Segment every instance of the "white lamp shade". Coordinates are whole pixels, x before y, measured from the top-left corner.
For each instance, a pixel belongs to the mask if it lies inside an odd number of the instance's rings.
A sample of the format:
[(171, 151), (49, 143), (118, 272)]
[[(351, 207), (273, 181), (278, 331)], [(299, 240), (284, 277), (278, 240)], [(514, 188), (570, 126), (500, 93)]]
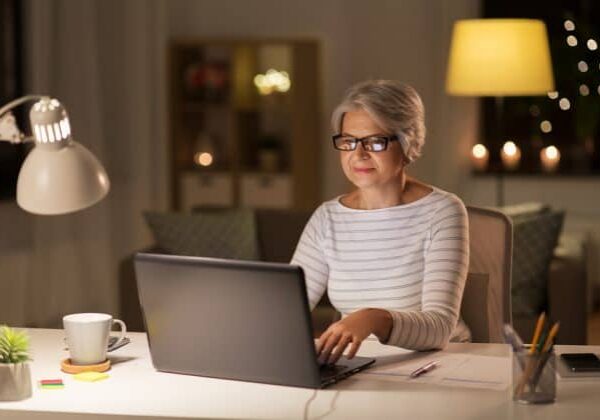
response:
[(454, 26), (449, 57), (446, 86), (446, 91), (452, 95), (479, 96), (519, 96), (542, 95), (554, 89), (554, 83), (551, 59), (545, 23), (539, 20), (525, 19), (473, 19), (457, 21)]
[(99, 201), (108, 193), (110, 186), (109, 179), (102, 165), (91, 152), (77, 142), (71, 141), (67, 146), (60, 148), (49, 148), (38, 145), (31, 150), (23, 164), (18, 177), (17, 186), (17, 202), (20, 207), (29, 212), (42, 215), (53, 215), (69, 213), (89, 207)]

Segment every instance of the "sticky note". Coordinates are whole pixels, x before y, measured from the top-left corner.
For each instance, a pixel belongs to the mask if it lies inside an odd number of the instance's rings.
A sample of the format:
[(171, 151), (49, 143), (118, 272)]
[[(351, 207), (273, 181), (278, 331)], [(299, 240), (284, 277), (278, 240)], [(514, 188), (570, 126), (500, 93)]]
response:
[(73, 378), (80, 381), (89, 382), (94, 382), (103, 380), (108, 378), (109, 376), (108, 374), (104, 373), (97, 372), (93, 372), (89, 371), (91, 372), (82, 372), (74, 375)]

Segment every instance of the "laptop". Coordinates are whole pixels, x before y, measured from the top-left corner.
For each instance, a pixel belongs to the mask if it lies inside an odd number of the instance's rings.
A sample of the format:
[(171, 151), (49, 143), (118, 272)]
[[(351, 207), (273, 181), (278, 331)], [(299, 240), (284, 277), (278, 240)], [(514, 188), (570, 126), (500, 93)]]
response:
[(151, 357), (155, 369), (165, 372), (311, 388), (324, 388), (361, 370), (375, 362), (373, 358), (355, 357), (351, 359), (340, 358), (337, 364), (320, 366), (317, 359), (303, 271), (300, 267), (286, 264), (156, 254), (138, 253), (135, 257), (135, 268), (139, 297), (149, 342)]

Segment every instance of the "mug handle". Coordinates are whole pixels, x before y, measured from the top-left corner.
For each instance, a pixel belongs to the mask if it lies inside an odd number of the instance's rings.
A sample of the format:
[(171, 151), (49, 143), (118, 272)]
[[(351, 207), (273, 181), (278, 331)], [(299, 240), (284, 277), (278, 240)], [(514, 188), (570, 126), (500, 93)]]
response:
[(106, 350), (110, 352), (113, 349), (119, 347), (124, 340), (126, 339), (126, 335), (127, 331), (126, 324), (121, 320), (117, 319), (113, 319), (113, 325), (115, 324), (119, 324), (120, 326), (120, 332), (119, 339), (111, 346)]

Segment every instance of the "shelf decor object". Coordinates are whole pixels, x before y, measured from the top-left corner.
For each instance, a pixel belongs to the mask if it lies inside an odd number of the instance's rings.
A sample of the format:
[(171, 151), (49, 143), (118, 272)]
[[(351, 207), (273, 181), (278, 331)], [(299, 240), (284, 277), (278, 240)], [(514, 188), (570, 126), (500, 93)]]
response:
[[(14, 143), (34, 142), (35, 146), (28, 154), (19, 172), (16, 198), (19, 206), (29, 212), (42, 215), (55, 215), (69, 213), (89, 207), (104, 198), (110, 189), (109, 179), (103, 166), (89, 150), (73, 140), (67, 112), (60, 102), (47, 96), (29, 95), (15, 100), (0, 108), (0, 139)], [(29, 114), (33, 137), (26, 137), (17, 127), (15, 118), (10, 111), (19, 105), (31, 101), (36, 101), (32, 107)]]

